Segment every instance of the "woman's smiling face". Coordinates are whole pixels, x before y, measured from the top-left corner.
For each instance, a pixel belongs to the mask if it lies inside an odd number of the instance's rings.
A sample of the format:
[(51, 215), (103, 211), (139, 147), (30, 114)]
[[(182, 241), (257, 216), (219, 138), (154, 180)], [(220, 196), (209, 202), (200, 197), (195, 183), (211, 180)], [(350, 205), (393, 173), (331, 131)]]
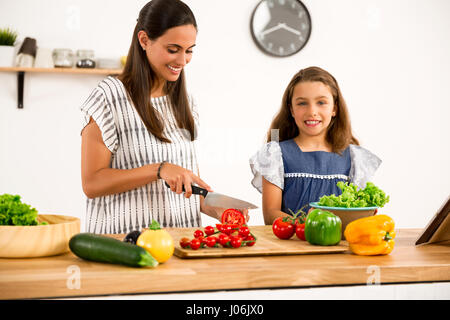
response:
[(312, 82), (300, 82), (294, 87), (291, 104), (291, 113), (299, 129), (300, 135), (311, 136), (318, 136), (322, 135), (325, 138), (329, 124), (336, 113), (333, 96), (328, 86), (318, 81)]
[(156, 74), (160, 82), (168, 81), (172, 82), (177, 80), (182, 70), (190, 61), (192, 57), (192, 49), (195, 45), (197, 30), (193, 25), (185, 25), (181, 26), (175, 27), (169, 29), (161, 36), (154, 40), (150, 40), (144, 30), (138, 33), (139, 41), (142, 47), (146, 52), (147, 57), (152, 69)]

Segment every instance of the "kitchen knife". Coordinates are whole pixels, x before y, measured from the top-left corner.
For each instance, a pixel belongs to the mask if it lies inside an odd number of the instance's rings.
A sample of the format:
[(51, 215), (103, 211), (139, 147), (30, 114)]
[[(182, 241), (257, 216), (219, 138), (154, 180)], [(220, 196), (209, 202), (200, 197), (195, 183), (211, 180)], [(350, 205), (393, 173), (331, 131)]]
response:
[[(203, 196), (205, 200), (205, 204), (210, 206), (226, 208), (241, 209), (254, 209), (259, 208), (251, 203), (238, 199), (228, 196), (215, 192), (209, 192), (205, 189), (197, 186), (192, 185), (192, 194), (195, 194)], [(170, 187), (166, 181), (165, 184), (169, 189)], [(184, 185), (182, 191), (185, 192)]]

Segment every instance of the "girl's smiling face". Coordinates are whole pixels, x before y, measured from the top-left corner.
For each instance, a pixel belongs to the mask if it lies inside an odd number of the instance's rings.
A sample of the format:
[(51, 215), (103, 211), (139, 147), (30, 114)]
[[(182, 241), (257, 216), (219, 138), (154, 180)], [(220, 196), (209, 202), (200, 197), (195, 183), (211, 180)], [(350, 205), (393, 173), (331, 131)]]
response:
[(329, 87), (323, 83), (318, 81), (312, 82), (300, 82), (294, 87), (292, 96), (291, 107), (291, 113), (295, 121), (300, 133), (300, 135), (313, 137), (317, 137), (321, 136), (325, 139), (328, 127), (332, 119), (336, 113), (334, 101), (332, 94)]
[(138, 33), (139, 41), (142, 47), (146, 52), (147, 57), (150, 64), (157, 76), (160, 84), (166, 81), (172, 82), (177, 80), (179, 77), (183, 68), (189, 63), (192, 57), (192, 49), (195, 45), (197, 30), (193, 25), (184, 25), (168, 29), (163, 35), (154, 40), (150, 40), (144, 30)]

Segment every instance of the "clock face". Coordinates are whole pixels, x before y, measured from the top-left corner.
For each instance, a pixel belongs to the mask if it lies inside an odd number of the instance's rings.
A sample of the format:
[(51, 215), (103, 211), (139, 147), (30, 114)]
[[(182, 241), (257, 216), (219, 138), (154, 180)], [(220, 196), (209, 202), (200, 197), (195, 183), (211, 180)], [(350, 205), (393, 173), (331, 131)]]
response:
[(292, 55), (300, 51), (306, 45), (311, 33), (311, 19), (308, 11), (301, 1), (297, 0), (262, 0), (256, 7), (253, 13), (251, 21), (251, 32), (254, 40), (260, 49), (266, 53), (273, 56), (283, 57)]

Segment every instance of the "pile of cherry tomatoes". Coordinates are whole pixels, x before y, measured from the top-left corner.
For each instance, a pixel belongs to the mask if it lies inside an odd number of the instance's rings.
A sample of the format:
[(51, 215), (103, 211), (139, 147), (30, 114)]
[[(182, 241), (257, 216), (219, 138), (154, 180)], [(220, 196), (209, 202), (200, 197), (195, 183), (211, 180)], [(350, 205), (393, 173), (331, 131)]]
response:
[(180, 246), (183, 248), (189, 248), (193, 250), (196, 250), (200, 248), (210, 247), (211, 248), (220, 246), (226, 248), (237, 248), (245, 246), (253, 246), (256, 242), (256, 237), (251, 233), (249, 228), (245, 223), (245, 219), (242, 213), (235, 209), (226, 209), (222, 215), (222, 224), (216, 224), (216, 229), (212, 226), (206, 226), (203, 230), (199, 229), (195, 230), (193, 234), (194, 238), (190, 239), (185, 237), (180, 240)]

